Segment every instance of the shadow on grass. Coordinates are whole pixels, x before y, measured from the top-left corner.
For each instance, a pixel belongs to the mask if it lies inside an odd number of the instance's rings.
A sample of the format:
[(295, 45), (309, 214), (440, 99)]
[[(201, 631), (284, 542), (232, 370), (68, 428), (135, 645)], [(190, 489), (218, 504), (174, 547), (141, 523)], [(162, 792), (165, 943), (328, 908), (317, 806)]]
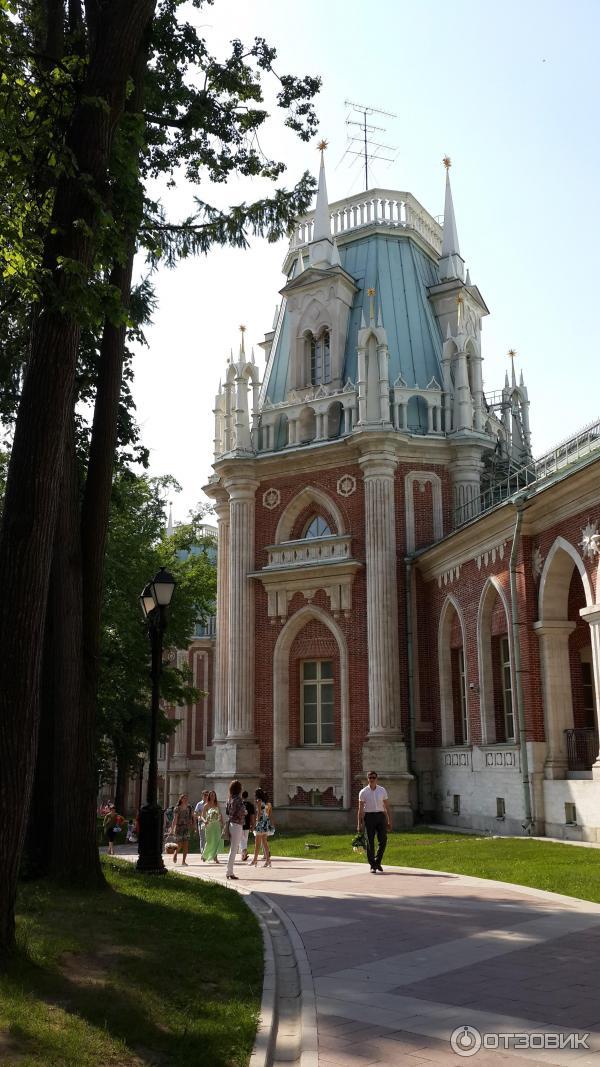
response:
[[(155, 879), (139, 875), (130, 865), (111, 862), (104, 865), (112, 890), (81, 895), (61, 892), (39, 883), (22, 889), (20, 911), (25, 927), (26, 951), (15, 959), (3, 983), (5, 992), (23, 994), (47, 1014), (62, 1009), (76, 1031), (82, 1020), (98, 1033), (63, 1034), (50, 1025), (36, 1027), (35, 1022), (5, 1008), (11, 1035), (29, 1055), (45, 1065), (117, 1064), (134, 1063), (229, 1067), (247, 1062), (253, 1045), (262, 984), (262, 940), (256, 920), (238, 895), (220, 886), (181, 878)], [(130, 1054), (128, 1059), (113, 1046), (100, 1052), (103, 1034), (119, 1041)], [(99, 1041), (98, 1058), (92, 1050)]]

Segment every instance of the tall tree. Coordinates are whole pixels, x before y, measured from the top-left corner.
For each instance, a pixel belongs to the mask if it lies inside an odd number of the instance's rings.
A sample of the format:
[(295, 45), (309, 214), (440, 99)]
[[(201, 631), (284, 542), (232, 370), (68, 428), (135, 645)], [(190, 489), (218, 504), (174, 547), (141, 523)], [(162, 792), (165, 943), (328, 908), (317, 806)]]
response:
[[(105, 0), (98, 4), (50, 0), (12, 5), (13, 12), (22, 9), (22, 23), (8, 17), (6, 0), (0, 10), (0, 48), (22, 77), (0, 81), (0, 103), (11, 119), (5, 132), (9, 170), (13, 203), (29, 204), (32, 225), (22, 224), (10, 235), (11, 252), (4, 256), (19, 282), (11, 288), (17, 311), (1, 330), (14, 338), (29, 337), (25, 374), (14, 344), (4, 371), (18, 405), (0, 536), (0, 579), (4, 593), (0, 609), (0, 639), (5, 653), (0, 669), (0, 877), (6, 890), (0, 901), (0, 955), (13, 947), (16, 879), (36, 750), (41, 649), (47, 647), (61, 693), (67, 683), (65, 656), (70, 641), (81, 653), (82, 673), (70, 672), (68, 703), (56, 701), (50, 716), (55, 739), (66, 739), (63, 786), (82, 795), (91, 828), (93, 792), (90, 757), (98, 678), (98, 640), (105, 540), (133, 253), (141, 242), (152, 256), (174, 261), (178, 256), (208, 250), (214, 242), (245, 246), (248, 230), (276, 239), (308, 204), (314, 185), (306, 174), (293, 190), (222, 211), (198, 199), (194, 217), (172, 221), (160, 204), (145, 198), (142, 219), (135, 193), (145, 179), (183, 168), (188, 177), (224, 181), (231, 172), (276, 179), (284, 170), (283, 163), (264, 158), (256, 135), (268, 116), (262, 104), (262, 79), (267, 73), (279, 78), (278, 105), (287, 112), (286, 124), (306, 139), (316, 128), (311, 102), (319, 80), (275, 74), (275, 52), (260, 38), (246, 48), (235, 40), (226, 61), (217, 61), (193, 27), (179, 18), (179, 0), (163, 0), (155, 17), (153, 0)], [(95, 376), (96, 412), (90, 438), (88, 480), (77, 483), (73, 468), (74, 411), (78, 394), (77, 359), (83, 329), (99, 329), (103, 318), (104, 332)], [(63, 872), (84, 882), (98, 876), (92, 846), (84, 857), (80, 851), (62, 848)], [(71, 605), (46, 629), (47, 592), (51, 573)], [(134, 205), (118, 203), (123, 167), (129, 175)], [(32, 130), (25, 150), (13, 151), (28, 122)], [(57, 537), (56, 518), (59, 511), (65, 527)], [(141, 114), (143, 88), (149, 103)], [(16, 819), (13, 797), (21, 798)]]

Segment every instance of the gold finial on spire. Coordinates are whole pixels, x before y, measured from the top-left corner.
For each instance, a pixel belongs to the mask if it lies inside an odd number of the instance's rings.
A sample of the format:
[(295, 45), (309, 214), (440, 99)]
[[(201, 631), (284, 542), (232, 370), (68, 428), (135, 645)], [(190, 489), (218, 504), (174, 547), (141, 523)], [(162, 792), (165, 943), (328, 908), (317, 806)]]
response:
[(323, 152), (324, 151), (328, 148), (328, 144), (327, 140), (323, 139), (322, 139), (317, 146), (319, 151)]
[(367, 295), (369, 296), (370, 304), (370, 322), (374, 321), (375, 316), (374, 309), (374, 299), (376, 292), (375, 288), (372, 287), (367, 289)]
[(451, 166), (451, 160), (449, 156), (445, 155), (442, 160), (443, 164), (447, 171)]
[(514, 365), (514, 360), (517, 354), (517, 352), (514, 348), (510, 348), (512, 349), (509, 349), (507, 354), (509, 359), (510, 358), (513, 362), (513, 367)]

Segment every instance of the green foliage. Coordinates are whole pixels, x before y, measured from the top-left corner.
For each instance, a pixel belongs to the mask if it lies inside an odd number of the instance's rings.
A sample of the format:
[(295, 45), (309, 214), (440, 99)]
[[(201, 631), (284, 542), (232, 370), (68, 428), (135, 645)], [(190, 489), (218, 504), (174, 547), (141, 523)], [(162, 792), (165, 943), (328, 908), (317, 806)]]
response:
[[(196, 621), (204, 621), (213, 610), (216, 585), (213, 541), (199, 534), (197, 516), (189, 525), (177, 529), (173, 537), (167, 539), (164, 529), (165, 497), (178, 486), (171, 478), (151, 479), (123, 471), (114, 481), (106, 560), (106, 580), (103, 619), (99, 695), (99, 754), (101, 769), (106, 768), (116, 754), (123, 765), (135, 769), (138, 754), (145, 751), (148, 745), (150, 693), (149, 662), (149, 642), (139, 606), (139, 595), (145, 584), (163, 565), (172, 570), (177, 583), (169, 614), (165, 644), (174, 648), (187, 648)], [(185, 704), (198, 695), (190, 683), (189, 672), (169, 662), (164, 666), (161, 682), (161, 695), (170, 704)], [(162, 717), (159, 736), (164, 740), (173, 729), (173, 723)]]

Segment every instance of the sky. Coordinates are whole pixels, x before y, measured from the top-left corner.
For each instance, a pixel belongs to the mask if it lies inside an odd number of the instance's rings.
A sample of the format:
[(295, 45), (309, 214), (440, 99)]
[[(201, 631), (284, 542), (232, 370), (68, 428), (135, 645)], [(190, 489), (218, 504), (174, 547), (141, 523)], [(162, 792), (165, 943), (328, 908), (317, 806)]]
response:
[[(306, 168), (318, 175), (317, 140), (327, 138), (326, 166), (329, 202), (362, 191), (361, 162), (347, 154), (347, 99), (395, 114), (372, 120), (387, 128), (381, 140), (394, 147), (392, 163), (374, 162), (369, 186), (411, 192), (434, 217), (444, 214), (444, 154), (452, 158), (451, 180), (461, 253), (491, 312), (483, 322), (484, 389), (502, 388), (510, 347), (517, 350), (516, 366), (529, 389), (533, 452), (537, 456), (600, 416), (597, 325), (600, 211), (598, 202), (600, 65), (597, 60), (600, 14), (598, 0), (502, 0), (452, 0), (383, 0), (371, 5), (355, 0), (215, 0), (214, 6), (190, 11), (190, 21), (201, 27), (210, 49), (220, 56), (232, 36), (247, 41), (261, 35), (277, 48), (279, 72), (321, 75), (324, 84), (316, 101), (320, 136), (308, 144), (284, 130), (277, 114), (260, 138), (266, 152), (284, 160), (288, 168), (280, 183), (291, 187)], [(259, 369), (265, 368), (259, 343), (273, 322), (287, 240), (274, 245), (253, 239), (249, 251), (218, 249), (155, 275), (158, 306), (147, 334), (149, 346), (136, 354), (134, 393), (143, 442), (150, 449), (150, 474), (172, 474), (183, 487), (172, 503), (176, 522), (204, 498), (201, 490), (212, 470), (214, 396), (230, 350), (238, 351), (240, 323), (246, 325), (246, 349), (254, 346)], [(178, 179), (175, 191), (165, 192), (171, 217), (186, 215), (196, 195), (221, 206), (268, 192), (268, 186), (235, 179), (225, 187), (191, 186)]]

